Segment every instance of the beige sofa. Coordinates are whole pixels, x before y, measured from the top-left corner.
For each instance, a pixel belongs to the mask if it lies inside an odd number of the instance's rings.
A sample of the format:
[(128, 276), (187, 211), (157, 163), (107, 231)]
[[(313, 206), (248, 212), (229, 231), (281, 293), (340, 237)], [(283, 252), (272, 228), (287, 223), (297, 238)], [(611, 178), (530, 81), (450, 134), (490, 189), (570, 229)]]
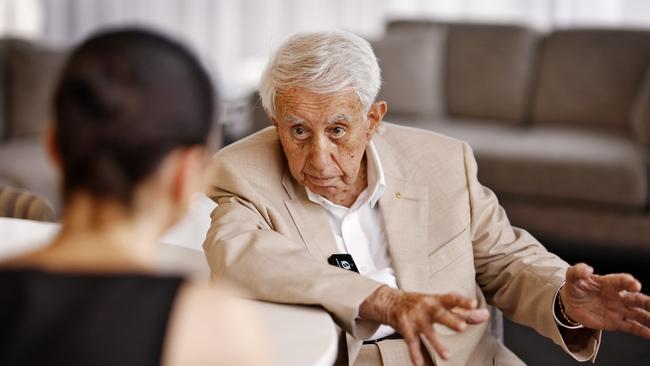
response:
[(565, 243), (625, 247), (650, 253), (650, 224), (648, 163), (650, 136), (650, 30), (572, 29), (542, 33), (522, 26), (448, 23), (408, 20), (389, 23), (385, 37), (373, 44), (381, 66), (384, 83), (379, 97), (389, 101), (388, 121), (438, 132), (468, 141), (473, 148), (479, 164), (479, 179), (496, 192), (514, 224), (525, 228), (541, 237)]

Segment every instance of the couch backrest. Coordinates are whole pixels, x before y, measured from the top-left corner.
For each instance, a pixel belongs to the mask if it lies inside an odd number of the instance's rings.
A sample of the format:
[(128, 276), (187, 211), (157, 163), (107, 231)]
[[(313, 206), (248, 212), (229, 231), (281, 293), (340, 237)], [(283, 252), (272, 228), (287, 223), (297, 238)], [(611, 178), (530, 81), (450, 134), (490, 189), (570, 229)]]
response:
[(446, 107), (444, 101), (444, 69), (448, 26), (431, 22), (397, 22), (389, 25), (385, 38), (371, 43), (378, 61), (382, 76), (382, 86), (377, 99), (387, 101), (389, 112), (387, 118), (397, 115), (433, 119), (446, 115)]
[(489, 119), (509, 124), (520, 124), (526, 121), (532, 87), (536, 56), (540, 35), (532, 29), (515, 25), (461, 24), (451, 24), (447, 49), (446, 88), (447, 108), (450, 116)]
[(58, 77), (58, 73), (63, 63), (64, 57), (63, 52), (49, 49), (27, 41), (12, 39), (5, 39), (0, 42), (0, 64), (3, 68), (2, 79), (3, 90), (0, 94), (3, 98), (0, 121), (0, 127), (5, 138), (24, 137), (38, 135), (43, 129), (49, 117), (51, 95)]
[(646, 69), (650, 63), (650, 31), (591, 29), (557, 30), (546, 37), (541, 51), (540, 64), (532, 112), (532, 119), (534, 124), (570, 124), (611, 129), (630, 132), (630, 115)]
[[(400, 20), (389, 23), (385, 38), (376, 43), (385, 82), (380, 96), (390, 96), (389, 109), (394, 98), (401, 96), (408, 98), (407, 103), (398, 102), (399, 114), (409, 114), (407, 108), (413, 109), (413, 103), (423, 104), (427, 97), (434, 110), (450, 116), (493, 120), (507, 124), (521, 124), (527, 119), (528, 115), (536, 57), (540, 36), (537, 32), (523, 26), (509, 25), (453, 23), (428, 20)], [(408, 48), (409, 44), (422, 43), (427, 40), (427, 35), (437, 44), (433, 47), (412, 51), (417, 61), (405, 59), (400, 60), (398, 56), (389, 56), (397, 60), (389, 63), (402, 66), (382, 65), (381, 57), (400, 48)], [(421, 73), (422, 77), (404, 78), (404, 73)], [(401, 80), (402, 90), (391, 90), (397, 83), (393, 80)], [(440, 42), (440, 34), (446, 38), (445, 42)], [(432, 77), (438, 78), (432, 82)], [(434, 56), (429, 55), (433, 50)]]

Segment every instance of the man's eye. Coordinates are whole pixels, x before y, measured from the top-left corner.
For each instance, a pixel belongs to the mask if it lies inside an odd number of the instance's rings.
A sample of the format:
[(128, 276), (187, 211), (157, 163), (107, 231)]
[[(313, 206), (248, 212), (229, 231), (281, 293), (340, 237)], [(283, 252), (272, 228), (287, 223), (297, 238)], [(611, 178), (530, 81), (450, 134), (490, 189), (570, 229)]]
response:
[(305, 128), (298, 126), (292, 128), (292, 132), (295, 137), (299, 139), (303, 139), (307, 137), (307, 132)]
[(337, 138), (339, 138), (345, 135), (346, 131), (344, 128), (340, 127), (333, 127), (331, 130), (332, 135)]

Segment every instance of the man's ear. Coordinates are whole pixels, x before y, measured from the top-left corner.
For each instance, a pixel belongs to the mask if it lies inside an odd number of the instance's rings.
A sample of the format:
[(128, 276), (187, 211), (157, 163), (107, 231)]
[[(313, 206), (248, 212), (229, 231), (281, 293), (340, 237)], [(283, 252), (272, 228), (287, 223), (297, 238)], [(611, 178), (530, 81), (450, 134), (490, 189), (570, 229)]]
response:
[(368, 136), (368, 140), (372, 139), (376, 130), (383, 119), (383, 116), (387, 113), (388, 109), (386, 101), (380, 101), (372, 104), (367, 114), (368, 128), (367, 134)]
[(43, 144), (47, 155), (53, 163), (58, 170), (62, 170), (62, 163), (58, 146), (56, 139), (56, 131), (55, 122), (51, 121), (46, 126), (43, 137)]

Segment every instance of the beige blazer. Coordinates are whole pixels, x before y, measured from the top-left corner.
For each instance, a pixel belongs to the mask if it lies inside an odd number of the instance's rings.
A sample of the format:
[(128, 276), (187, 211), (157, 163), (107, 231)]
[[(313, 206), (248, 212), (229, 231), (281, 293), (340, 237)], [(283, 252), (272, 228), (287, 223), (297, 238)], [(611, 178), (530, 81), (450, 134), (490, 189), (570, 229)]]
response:
[[(554, 294), (564, 280), (567, 264), (549, 252), (525, 231), (511, 226), (495, 195), (477, 181), (477, 166), (470, 147), (464, 142), (426, 131), (382, 123), (373, 140), (385, 173), (387, 189), (379, 202), (390, 255), (400, 289), (425, 293), (456, 292), (477, 298), (482, 308), (488, 303), (495, 305), (514, 321), (530, 326), (568, 351), (552, 317), (552, 303)], [(214, 183), (207, 194), (219, 204), (212, 214), (212, 223), (203, 247), (214, 277), (225, 276), (250, 290), (256, 298), (274, 302), (322, 305), (348, 335), (348, 357), (352, 365), (358, 354), (362, 340), (374, 333), (378, 324), (357, 318), (359, 305), (381, 284), (357, 274), (329, 265), (326, 259), (337, 251), (326, 213), (322, 207), (308, 200), (304, 188), (296, 183), (290, 174), (275, 128), (270, 127), (219, 151), (213, 158)], [(486, 324), (472, 326), (460, 334), (436, 325), (442, 341), (454, 355), (448, 363), (437, 361), (440, 365), (492, 364), (503, 346), (490, 335)], [(587, 359), (594, 355), (596, 341), (575, 357)]]

